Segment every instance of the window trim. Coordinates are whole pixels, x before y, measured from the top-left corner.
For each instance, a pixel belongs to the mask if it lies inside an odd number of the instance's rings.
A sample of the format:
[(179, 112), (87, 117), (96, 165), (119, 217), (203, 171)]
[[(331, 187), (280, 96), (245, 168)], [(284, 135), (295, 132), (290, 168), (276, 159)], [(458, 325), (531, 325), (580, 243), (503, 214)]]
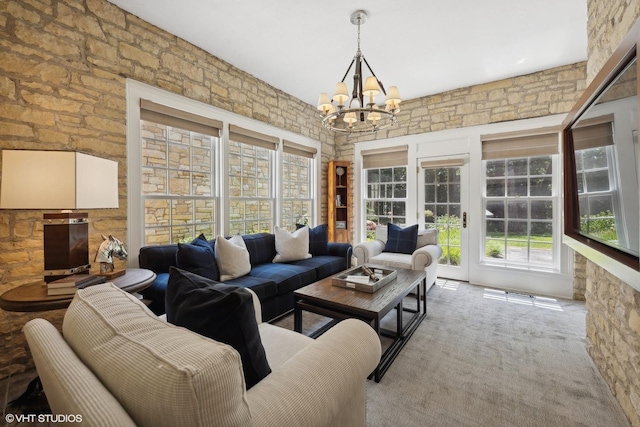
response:
[[(551, 172), (552, 183), (551, 185), (552, 191), (550, 196), (532, 196), (528, 195), (521, 200), (527, 200), (529, 210), (531, 200), (552, 200), (552, 216), (549, 221), (552, 225), (552, 261), (549, 265), (539, 264), (533, 264), (529, 261), (525, 262), (517, 262), (505, 260), (499, 262), (487, 256), (485, 251), (487, 238), (487, 222), (484, 216), (482, 220), (482, 234), (480, 240), (481, 249), (479, 255), (481, 265), (505, 268), (521, 268), (530, 270), (549, 271), (559, 272), (561, 270), (560, 259), (561, 231), (558, 226), (557, 216), (560, 211), (561, 197), (557, 190), (560, 178), (559, 174), (561, 161), (558, 154), (545, 154), (550, 156), (552, 161)], [(486, 165), (488, 161), (541, 157), (541, 155), (532, 155), (524, 157), (510, 157), (483, 159), (481, 163), (482, 171), (482, 192), (481, 201), (482, 209), (486, 212), (487, 200), (492, 196), (487, 196), (486, 191), (487, 178), (486, 171)], [(516, 199), (516, 196), (510, 196), (506, 195), (501, 197), (496, 197), (496, 199), (508, 201)], [(529, 235), (527, 239), (528, 258), (531, 241), (531, 237)], [(532, 223), (529, 217), (525, 222), (529, 225)], [(528, 180), (531, 176), (528, 170), (527, 175)]]
[[(144, 230), (141, 225), (144, 212), (140, 197), (141, 191), (139, 142), (141, 138), (140, 125), (140, 100), (144, 99), (182, 111), (200, 116), (213, 118), (222, 122), (219, 150), (215, 155), (216, 161), (215, 167), (222, 171), (228, 171), (227, 148), (230, 123), (266, 135), (274, 135), (280, 142), (285, 139), (315, 151), (318, 155), (314, 157), (313, 188), (314, 205), (312, 221), (317, 222), (321, 218), (320, 185), (321, 179), (322, 143), (318, 140), (267, 124), (263, 122), (225, 110), (128, 78), (126, 82), (127, 126), (126, 132), (127, 138), (126, 158), (127, 172), (127, 245), (129, 251), (128, 266), (137, 267), (139, 250), (144, 244)], [(223, 172), (219, 181), (220, 191), (216, 217), (219, 222), (216, 228), (219, 234), (225, 235), (228, 219), (228, 196), (224, 190), (228, 185), (228, 174)], [(276, 197), (275, 224), (279, 223), (280, 196), (282, 192), (280, 180), (281, 170), (279, 163), (283, 144), (279, 142), (276, 154), (276, 172), (277, 180), (275, 184)]]
[[(364, 227), (362, 231), (366, 239), (368, 231), (367, 228), (367, 215), (366, 211), (368, 202), (387, 202), (392, 204), (396, 202), (401, 202), (405, 204), (405, 216), (404, 214), (405, 221), (403, 226), (410, 224), (412, 220), (408, 209), (409, 203), (409, 194), (408, 190), (409, 174), (410, 169), (409, 169), (408, 165), (397, 165), (393, 166), (378, 166), (367, 168), (363, 166), (362, 170), (364, 191), (362, 200), (363, 208), (365, 212), (363, 224)], [(371, 198), (368, 197), (368, 171), (371, 170), (392, 169), (405, 167), (405, 181), (396, 181), (394, 180), (390, 182), (391, 184), (404, 183), (405, 187), (405, 198), (379, 198), (381, 197)], [(396, 218), (392, 213), (391, 217)]]

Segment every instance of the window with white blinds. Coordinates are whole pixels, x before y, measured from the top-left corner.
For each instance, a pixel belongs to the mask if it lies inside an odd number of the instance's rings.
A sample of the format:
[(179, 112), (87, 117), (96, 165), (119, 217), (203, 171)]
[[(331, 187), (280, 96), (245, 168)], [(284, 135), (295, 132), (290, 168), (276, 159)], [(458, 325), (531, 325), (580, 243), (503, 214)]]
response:
[(375, 230), (378, 225), (386, 225), (390, 223), (403, 225), (407, 223), (407, 180), (408, 146), (403, 145), (394, 147), (386, 147), (361, 151), (366, 192), (364, 200), (366, 212), (364, 233), (369, 241), (375, 237)]
[(554, 127), (521, 132), (513, 132), (481, 136), (484, 178), (483, 195), (483, 203), (485, 218), (483, 238), (484, 248), (483, 261), (494, 264), (545, 267), (551, 268), (555, 266), (555, 254), (559, 248), (554, 248), (554, 235), (560, 231), (554, 228), (554, 219), (559, 201), (559, 195), (554, 190), (558, 178), (555, 173), (559, 150), (559, 128)]
[(219, 173), (214, 167), (222, 123), (214, 120), (182, 111), (146, 100), (141, 100), (141, 139), (140, 146), (141, 168), (141, 193), (143, 214), (144, 244), (164, 244), (190, 241), (201, 233), (211, 237), (216, 234)]

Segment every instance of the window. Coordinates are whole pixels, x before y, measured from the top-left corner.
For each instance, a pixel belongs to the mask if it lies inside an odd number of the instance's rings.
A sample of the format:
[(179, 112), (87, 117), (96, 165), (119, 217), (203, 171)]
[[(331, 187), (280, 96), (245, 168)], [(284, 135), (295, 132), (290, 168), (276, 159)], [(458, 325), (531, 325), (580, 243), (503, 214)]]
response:
[(578, 197), (580, 217), (580, 227), (582, 231), (600, 240), (614, 244), (618, 244), (618, 235), (616, 225), (616, 189), (614, 188), (615, 178), (614, 163), (611, 159), (612, 154), (612, 145), (583, 149), (575, 151)]
[(184, 114), (150, 102), (142, 103), (141, 118), (141, 193), (143, 209), (144, 244), (164, 244), (190, 241), (201, 233), (210, 236), (215, 234), (216, 215), (218, 201), (216, 192), (217, 182), (215, 171), (213, 167), (215, 154), (219, 140), (218, 123), (197, 116)]
[(229, 234), (249, 234), (261, 232), (272, 232), (274, 223), (274, 202), (272, 186), (273, 158), (273, 151), (268, 149), (229, 140), (229, 203), (230, 207), (229, 218)]
[(578, 210), (580, 217), (580, 231), (585, 234), (597, 240), (611, 244), (617, 247), (620, 239), (624, 247), (627, 239), (624, 232), (620, 233), (616, 223), (616, 218), (621, 219), (623, 215), (619, 206), (619, 185), (617, 179), (618, 173), (615, 159), (613, 123), (614, 119), (613, 115), (605, 115), (590, 118), (580, 125), (575, 127), (573, 134), (573, 142), (576, 171), (576, 177), (578, 201)]
[(362, 151), (365, 187), (365, 199), (364, 197), (366, 235), (368, 240), (374, 239), (377, 225), (385, 225), (389, 223), (403, 225), (407, 224), (407, 171), (408, 147), (407, 145)]
[(367, 227), (368, 239), (373, 238), (375, 227), (378, 225), (384, 225), (391, 223), (402, 225), (406, 224), (406, 207), (407, 167), (396, 167), (394, 168), (366, 169), (366, 183), (367, 191), (365, 202), (367, 217)]
[(555, 173), (558, 149), (558, 134), (546, 128), (523, 135), (521, 133), (483, 136), (483, 166), (484, 172), (483, 205), (485, 216), (483, 243), (484, 249), (484, 261), (494, 264), (555, 268), (557, 263), (554, 256), (555, 247), (554, 242), (556, 234), (554, 215), (558, 201)]
[(485, 166), (485, 213), (486, 217), (485, 258), (502, 259), (506, 262), (548, 266), (553, 265), (553, 217), (555, 202), (553, 195), (552, 156), (547, 156), (486, 161)]
[(281, 220), (281, 226), (286, 229), (292, 231), (296, 229), (296, 224), (302, 224), (306, 225), (312, 223), (313, 217), (314, 196), (313, 187), (314, 180), (313, 175), (314, 158), (316, 151), (285, 140), (283, 149), (282, 172), (282, 182), (283, 192)]

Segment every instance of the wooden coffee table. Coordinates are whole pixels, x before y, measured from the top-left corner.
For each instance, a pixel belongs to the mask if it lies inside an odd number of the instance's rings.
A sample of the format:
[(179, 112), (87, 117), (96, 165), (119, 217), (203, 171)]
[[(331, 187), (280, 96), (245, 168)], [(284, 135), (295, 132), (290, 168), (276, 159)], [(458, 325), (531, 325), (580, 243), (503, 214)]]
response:
[[(295, 304), (294, 311), (294, 330), (302, 333), (302, 312), (307, 311), (335, 319), (308, 335), (314, 338), (319, 336), (340, 320), (348, 318), (355, 318), (363, 320), (372, 326), (379, 336), (385, 336), (393, 339), (392, 343), (383, 353), (379, 364), (372, 375), (378, 383), (427, 314), (426, 287), (426, 275), (424, 271), (419, 271), (403, 269), (394, 269), (398, 272), (396, 279), (373, 293), (369, 293), (351, 289), (333, 286), (331, 276), (317, 282), (294, 291)], [(394, 307), (396, 311), (396, 331), (381, 329), (380, 322)], [(416, 310), (403, 307), (403, 300), (415, 289)], [(409, 312), (413, 314), (406, 324), (403, 320), (402, 312)]]
[[(0, 297), (0, 308), (6, 311), (23, 312), (45, 311), (59, 309), (68, 307), (75, 295), (67, 295), (47, 296), (47, 287), (44, 281), (23, 284), (4, 293)], [(110, 281), (120, 288), (130, 293), (134, 293), (143, 290), (152, 284), (156, 277), (154, 272), (146, 269), (134, 268), (127, 268), (125, 274), (115, 278)]]

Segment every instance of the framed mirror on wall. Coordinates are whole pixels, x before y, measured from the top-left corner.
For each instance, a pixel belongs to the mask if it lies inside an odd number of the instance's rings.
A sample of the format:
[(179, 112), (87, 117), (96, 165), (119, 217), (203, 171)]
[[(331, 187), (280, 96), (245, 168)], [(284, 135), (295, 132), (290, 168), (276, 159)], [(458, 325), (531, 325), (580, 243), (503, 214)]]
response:
[(639, 271), (640, 213), (640, 203), (638, 180), (638, 86), (637, 47), (640, 40), (640, 26), (637, 22), (623, 42), (595, 78), (563, 123), (565, 235), (634, 269)]

